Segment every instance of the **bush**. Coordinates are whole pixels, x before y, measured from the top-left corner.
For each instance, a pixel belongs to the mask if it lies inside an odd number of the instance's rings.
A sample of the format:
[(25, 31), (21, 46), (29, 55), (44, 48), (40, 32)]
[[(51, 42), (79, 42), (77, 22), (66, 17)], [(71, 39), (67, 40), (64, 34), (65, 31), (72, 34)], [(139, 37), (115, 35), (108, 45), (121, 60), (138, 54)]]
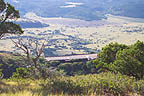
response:
[[(0, 86), (0, 96), (1, 94), (2, 93), (17, 93), (22, 92), (26, 90), (33, 93), (34, 94), (39, 94), (39, 96), (49, 96), (50, 93), (52, 96), (58, 95), (67, 96), (109, 96), (144, 96), (144, 80), (137, 80), (133, 77), (131, 77), (124, 75), (119, 74), (121, 73), (116, 74), (108, 72), (105, 73), (84, 75), (83, 75), (67, 77), (60, 77), (51, 79), (49, 78), (46, 80), (41, 80), (43, 79), (38, 80), (32, 79), (23, 79), (19, 78), (11, 81), (11, 79), (9, 80), (3, 80), (2, 82), (6, 83), (6, 85)], [(6, 96), (10, 96), (12, 95), (8, 95)]]
[(30, 69), (26, 68), (17, 68), (15, 73), (14, 71), (12, 77), (13, 78), (28, 78), (30, 75)]
[(98, 71), (104, 71), (119, 72), (122, 74), (130, 76), (133, 76), (137, 78), (138, 79), (140, 79), (144, 77), (144, 42), (137, 41), (134, 45), (128, 46), (115, 43), (112, 43), (103, 48), (102, 52), (98, 55), (99, 57), (94, 61), (96, 64), (97, 68), (101, 69)]
[(129, 48), (129, 47), (123, 44), (113, 43), (108, 44), (110, 45), (106, 45), (103, 49), (102, 47), (102, 51), (98, 54), (98, 58), (94, 61), (96, 64), (97, 68), (101, 68), (104, 70), (102, 71), (107, 70), (111, 71), (111, 67), (110, 69), (112, 63), (115, 61), (117, 52), (121, 50)]
[(137, 78), (138, 79), (140, 79), (144, 77), (144, 42), (141, 42), (139, 41), (137, 42), (128, 49), (122, 50), (124, 51), (119, 51), (117, 54), (115, 62), (113, 63), (114, 71), (116, 71), (129, 76), (133, 76)]
[(48, 78), (51, 79), (63, 76), (66, 74), (62, 71), (64, 70), (57, 70), (57, 68), (51, 67), (40, 67), (42, 68), (38, 68), (39, 74), (38, 75), (40, 79), (44, 79), (44, 80)]
[(41, 84), (43, 88), (43, 90), (46, 90), (51, 93), (62, 93), (70, 95), (76, 95), (74, 94), (81, 95), (89, 95), (93, 94), (97, 95), (112, 96), (131, 96), (130, 93), (133, 94), (139, 94), (144, 95), (143, 91), (144, 87), (144, 82), (143, 80), (137, 81), (136, 80), (134, 77), (130, 77), (125, 75), (118, 74), (114, 74), (109, 72), (107, 73), (103, 73), (97, 74), (91, 75), (93, 74), (87, 75), (83, 75), (71, 77), (65, 77), (59, 78), (52, 80), (47, 80), (47, 82), (43, 82), (43, 84)]
[(1, 68), (2, 64), (0, 64), (0, 79), (4, 78), (3, 77), (2, 69)]

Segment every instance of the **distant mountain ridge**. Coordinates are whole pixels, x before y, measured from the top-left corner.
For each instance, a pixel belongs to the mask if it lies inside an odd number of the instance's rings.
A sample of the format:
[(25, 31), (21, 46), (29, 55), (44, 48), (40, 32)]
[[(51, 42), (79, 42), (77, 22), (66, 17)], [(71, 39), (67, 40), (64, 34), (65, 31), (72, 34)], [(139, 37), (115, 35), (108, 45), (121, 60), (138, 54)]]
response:
[(5, 0), (13, 5), (18, 9), (20, 10), (21, 16), (23, 16), (27, 13), (29, 12), (33, 12), (37, 14), (38, 16), (47, 17), (56, 17), (73, 18), (87, 20), (99, 20), (105, 18), (106, 18), (105, 14), (109, 14), (123, 16), (139, 18), (144, 18), (144, 1), (142, 0)]
[(48, 27), (50, 25), (46, 24), (45, 24), (41, 22), (34, 20), (33, 20), (26, 18), (21, 19), (23, 18), (20, 19), (16, 21), (15, 22), (15, 23), (20, 24), (22, 28), (37, 28)]
[(123, 16), (139, 18), (144, 18), (144, 4), (143, 0), (29, 0), (4, 0), (10, 3), (20, 10), (21, 16), (23, 16), (27, 13), (29, 12), (33, 12), (37, 14), (38, 16), (47, 17), (56, 17), (73, 18), (87, 20), (99, 20), (105, 18), (106, 18), (105, 14), (109, 14)]

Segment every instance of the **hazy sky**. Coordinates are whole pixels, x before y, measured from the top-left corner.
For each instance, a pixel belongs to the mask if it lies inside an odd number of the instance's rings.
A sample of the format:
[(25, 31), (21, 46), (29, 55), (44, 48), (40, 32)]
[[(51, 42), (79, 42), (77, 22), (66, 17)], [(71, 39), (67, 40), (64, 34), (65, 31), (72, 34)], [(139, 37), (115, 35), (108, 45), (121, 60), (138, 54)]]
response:
[(13, 0), (13, 2), (18, 3), (20, 2), (17, 0)]

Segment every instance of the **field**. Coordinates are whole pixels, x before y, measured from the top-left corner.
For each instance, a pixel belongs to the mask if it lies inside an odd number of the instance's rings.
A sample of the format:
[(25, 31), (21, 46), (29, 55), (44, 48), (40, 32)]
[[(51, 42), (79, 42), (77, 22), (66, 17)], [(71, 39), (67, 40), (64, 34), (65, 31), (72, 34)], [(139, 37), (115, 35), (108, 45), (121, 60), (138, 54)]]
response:
[[(85, 54), (93, 52), (99, 52), (100, 49), (107, 44), (111, 42), (116, 42), (124, 44), (132, 44), (139, 40), (143, 41), (144, 39), (144, 21), (143, 19), (139, 19), (124, 17), (117, 16), (107, 15), (108, 19), (101, 20), (97, 21), (86, 21), (77, 19), (63, 18), (46, 18), (40, 17), (33, 13), (29, 13), (25, 15), (26, 19), (40, 22), (43, 24), (47, 24), (50, 26), (38, 28), (26, 28), (22, 29), (26, 32), (22, 35), (22, 38), (34, 38), (40, 40), (44, 40), (48, 42), (48, 44), (45, 50), (45, 55), (48, 56), (57, 56), (75, 54)], [(7, 36), (1, 40), (0, 41), (0, 50), (7, 51), (16, 51), (10, 39), (14, 39), (18, 37), (19, 36)], [(21, 18), (19, 21), (23, 22)], [(52, 52), (49, 54), (47, 53)]]

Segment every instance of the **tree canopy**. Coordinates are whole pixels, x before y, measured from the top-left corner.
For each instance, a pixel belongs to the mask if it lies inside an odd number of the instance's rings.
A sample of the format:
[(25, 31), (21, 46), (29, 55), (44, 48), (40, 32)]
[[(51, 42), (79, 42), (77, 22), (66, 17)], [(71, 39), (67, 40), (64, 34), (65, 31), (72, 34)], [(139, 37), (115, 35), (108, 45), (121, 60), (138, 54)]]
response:
[(95, 60), (95, 64), (96, 63), (98, 68), (102, 68), (102, 70), (111, 70), (110, 65), (111, 67), (111, 64), (115, 61), (117, 52), (121, 50), (126, 49), (129, 47), (123, 44), (113, 43), (108, 44), (110, 45), (106, 45), (103, 49), (102, 47), (102, 51), (98, 54), (98, 58)]
[(20, 25), (13, 23), (12, 20), (17, 20), (15, 19), (20, 18), (19, 11), (14, 8), (13, 6), (8, 3), (5, 3), (4, 0), (0, 0), (0, 38), (1, 38), (6, 34), (22, 34), (23, 32), (20, 26)]
[(128, 49), (122, 50), (124, 51), (119, 51), (117, 54), (116, 59), (113, 64), (114, 69), (116, 72), (120, 72), (121, 73), (129, 76), (133, 76), (139, 79), (143, 78), (144, 76), (144, 42), (137, 41), (137, 42)]
[(104, 47), (100, 53), (99, 52), (99, 56), (95, 61), (97, 68), (101, 69), (99, 70), (102, 71), (111, 71), (117, 73), (119, 72), (120, 73), (125, 75), (132, 76), (138, 79), (140, 79), (144, 77), (144, 42), (138, 41), (135, 44), (128, 46), (116, 43), (112, 43)]

